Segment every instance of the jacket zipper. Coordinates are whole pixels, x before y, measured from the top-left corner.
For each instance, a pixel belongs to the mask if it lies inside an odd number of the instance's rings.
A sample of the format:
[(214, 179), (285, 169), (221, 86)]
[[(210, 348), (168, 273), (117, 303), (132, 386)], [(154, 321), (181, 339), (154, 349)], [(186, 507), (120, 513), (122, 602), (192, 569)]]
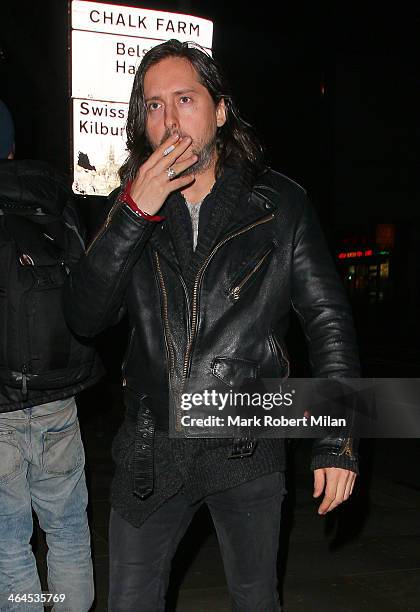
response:
[(91, 242), (86, 251), (87, 255), (97, 241), (107, 229), (110, 222), (117, 209), (125, 203), (117, 198), (117, 201), (115, 202), (110, 210), (104, 223)]
[[(191, 313), (191, 326), (188, 331), (188, 344), (184, 360), (181, 384), (179, 394), (181, 395), (187, 377), (194, 339), (196, 333), (197, 317), (197, 304), (198, 292), (201, 278), (209, 262), (219, 248), (231, 239), (248, 231), (253, 228), (274, 218), (274, 213), (271, 214), (227, 237), (222, 242), (218, 243), (207, 257), (198, 272), (194, 282), (193, 293), (193, 299)], [(168, 315), (168, 306), (167, 293), (160, 264), (159, 256), (155, 250), (154, 254), (161, 288), (163, 297), (163, 309), (165, 336), (165, 343), (169, 359), (170, 367), (168, 374), (168, 383), (170, 391), (170, 379), (174, 369), (174, 358), (172, 346), (169, 341), (170, 335)], [(180, 412), (176, 408), (176, 421), (175, 425), (176, 431), (181, 431)], [(187, 296), (187, 301), (189, 306), (188, 293), (183, 282), (184, 290)], [(175, 397), (175, 406), (177, 406), (177, 402)]]
[(135, 330), (134, 326), (131, 330), (127, 349), (126, 354), (124, 358), (124, 360), (122, 364), (121, 371), (123, 375), (123, 379), (122, 386), (125, 387), (127, 383), (126, 381), (125, 372), (126, 365), (131, 352), (131, 347), (134, 335)]
[[(349, 437), (345, 438), (345, 444), (339, 454), (340, 456), (345, 455), (353, 459), (355, 459), (354, 453), (353, 450), (353, 438), (349, 436)], [(351, 424), (350, 427), (353, 428), (355, 416), (354, 412), (352, 412), (351, 420)]]
[(267, 222), (273, 219), (275, 215), (273, 213), (228, 236), (214, 247), (214, 248), (207, 257), (198, 272), (194, 282), (191, 321), (191, 334), (189, 344), (188, 344), (184, 360), (183, 369), (181, 388), (181, 393), (188, 374), (193, 346), (196, 333), (197, 322), (198, 291), (203, 274), (209, 262), (217, 251), (227, 242), (233, 238), (242, 234), (259, 225)]
[(229, 292), (229, 296), (235, 301), (239, 300), (241, 290), (248, 281), (253, 275), (261, 266), (269, 254), (272, 252), (273, 248), (271, 246), (270, 249), (266, 252), (252, 269), (248, 273), (237, 286), (233, 287)]
[(354, 454), (352, 448), (352, 438), (348, 437), (347, 439), (346, 437), (346, 442), (342, 450), (340, 451), (339, 456), (345, 455), (350, 457), (354, 459)]
[(170, 335), (168, 313), (168, 300), (167, 293), (160, 264), (159, 255), (155, 250), (154, 255), (155, 259), (158, 273), (159, 280), (162, 292), (163, 298), (163, 314), (164, 318), (165, 338), (165, 342), (167, 350), (169, 365), (169, 380), (174, 368), (174, 357), (172, 344), (170, 341)]
[[(167, 292), (162, 272), (158, 253), (155, 251), (154, 253), (158, 274), (160, 284), (163, 297), (163, 303), (164, 333), (166, 349), (167, 351), (169, 365), (168, 372), (168, 387), (169, 395), (171, 392), (171, 377), (174, 372), (174, 368), (175, 360), (173, 347), (170, 338), (170, 334), (168, 312), (168, 303)], [(181, 431), (181, 413), (176, 408), (175, 420), (175, 430), (179, 432)], [(189, 323), (188, 325), (187, 333), (189, 342), (190, 334)], [(175, 407), (177, 406), (178, 398), (174, 397), (174, 403)], [(187, 293), (184, 281), (181, 278), (186, 294)], [(188, 296), (187, 297), (188, 310), (189, 306)]]

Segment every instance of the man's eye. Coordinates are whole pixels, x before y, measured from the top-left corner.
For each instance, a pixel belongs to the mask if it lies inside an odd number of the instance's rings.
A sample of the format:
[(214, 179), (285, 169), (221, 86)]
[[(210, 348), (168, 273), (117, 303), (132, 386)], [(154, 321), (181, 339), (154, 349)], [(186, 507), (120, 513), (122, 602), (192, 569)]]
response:
[(147, 108), (148, 108), (149, 111), (153, 111), (157, 110), (160, 106), (160, 104), (156, 102), (153, 102), (149, 103)]
[(182, 96), (180, 99), (181, 103), (187, 103), (191, 101), (191, 98), (188, 96)]

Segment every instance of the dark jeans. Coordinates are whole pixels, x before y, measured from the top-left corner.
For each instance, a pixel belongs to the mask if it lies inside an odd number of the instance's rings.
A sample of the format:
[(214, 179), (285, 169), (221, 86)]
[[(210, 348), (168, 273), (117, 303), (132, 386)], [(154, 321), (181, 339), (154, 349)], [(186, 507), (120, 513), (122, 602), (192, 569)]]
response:
[(227, 582), (234, 612), (280, 612), (280, 607), (277, 586), (277, 555), (279, 540), (281, 505), (286, 492), (284, 472), (276, 472), (206, 497), (196, 505), (190, 505), (181, 491), (150, 516), (139, 529), (126, 522), (116, 511), (111, 511), (109, 536), (110, 554), (110, 579), (109, 612), (163, 612), (165, 608), (165, 597), (168, 585), (172, 558), (196, 511), (202, 503), (206, 503), (213, 519), (222, 555)]

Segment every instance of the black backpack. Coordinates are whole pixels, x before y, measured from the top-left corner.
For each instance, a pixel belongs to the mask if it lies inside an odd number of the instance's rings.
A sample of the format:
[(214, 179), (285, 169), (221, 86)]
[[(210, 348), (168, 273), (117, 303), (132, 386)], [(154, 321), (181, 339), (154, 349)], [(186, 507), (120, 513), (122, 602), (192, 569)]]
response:
[(18, 397), (24, 403), (32, 390), (52, 390), (77, 386), (91, 376), (94, 359), (94, 351), (92, 347), (73, 335), (64, 318), (62, 304), (62, 289), (68, 274), (84, 251), (82, 239), (78, 231), (74, 210), (69, 204), (61, 211), (51, 211), (25, 203), (15, 203), (0, 197), (0, 384), (20, 390)]

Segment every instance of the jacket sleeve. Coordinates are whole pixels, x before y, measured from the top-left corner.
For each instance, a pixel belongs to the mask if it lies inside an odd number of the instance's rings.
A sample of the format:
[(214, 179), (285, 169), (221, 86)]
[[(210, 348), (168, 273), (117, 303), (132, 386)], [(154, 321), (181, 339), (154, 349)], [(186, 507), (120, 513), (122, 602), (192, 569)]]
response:
[(117, 323), (125, 311), (125, 294), (130, 278), (131, 269), (140, 256), (156, 224), (137, 215), (125, 204), (117, 198), (109, 213), (105, 222), (69, 276), (64, 290), (64, 309), (67, 322), (76, 334), (86, 337), (93, 337), (108, 327)]
[[(343, 286), (329, 252), (316, 213), (305, 195), (301, 215), (296, 227), (294, 242), (292, 274), (292, 305), (300, 320), (306, 338), (313, 377), (322, 378), (355, 378), (360, 376), (360, 365), (351, 310)], [(340, 467), (358, 472), (357, 440), (353, 438), (351, 424), (342, 435), (328, 437), (314, 441), (312, 453), (311, 469), (326, 467)]]

